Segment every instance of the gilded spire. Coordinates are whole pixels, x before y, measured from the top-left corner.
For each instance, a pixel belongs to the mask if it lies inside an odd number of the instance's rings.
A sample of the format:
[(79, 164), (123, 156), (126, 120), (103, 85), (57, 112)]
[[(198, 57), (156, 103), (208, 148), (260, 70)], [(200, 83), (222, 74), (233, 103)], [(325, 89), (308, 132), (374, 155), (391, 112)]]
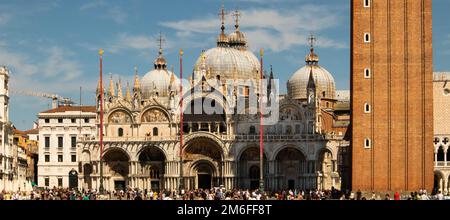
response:
[(112, 74), (110, 74), (109, 90), (108, 95), (112, 97), (116, 96), (115, 95), (114, 83), (113, 81)]
[(129, 101), (130, 102), (132, 98), (131, 97), (130, 88), (130, 84), (127, 80), (126, 90), (126, 94), (125, 97), (126, 101)]
[(118, 94), (117, 93), (118, 98), (122, 98), (123, 97), (122, 88), (121, 80), (120, 78), (117, 84), (117, 88)]
[(308, 37), (308, 41), (310, 45), (310, 53), (307, 55), (305, 60), (308, 65), (317, 65), (319, 61), (319, 57), (314, 51), (314, 45), (317, 39), (316, 39), (314, 35), (311, 34), (309, 38)]
[(134, 82), (133, 91), (135, 91), (135, 92), (139, 90), (140, 88), (139, 78), (138, 73), (138, 69), (135, 65), (134, 69), (135, 71)]
[(316, 85), (313, 74), (313, 68), (311, 65), (310, 70), (309, 78), (307, 88), (314, 89), (314, 90), (316, 89)]
[[(99, 79), (96, 91), (96, 93), (100, 93), (100, 89), (101, 83), (100, 85), (100, 81)], [(103, 89), (104, 91), (104, 88)]]

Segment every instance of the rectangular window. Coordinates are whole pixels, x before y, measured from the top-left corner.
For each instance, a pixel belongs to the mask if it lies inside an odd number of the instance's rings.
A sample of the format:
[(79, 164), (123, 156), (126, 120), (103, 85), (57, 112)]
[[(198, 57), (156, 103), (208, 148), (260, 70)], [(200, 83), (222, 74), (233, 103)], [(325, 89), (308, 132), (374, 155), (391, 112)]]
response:
[(76, 119), (73, 119), (72, 117), (71, 122), (72, 123), (76, 123)]
[(58, 123), (63, 123), (63, 119), (61, 118), (59, 118), (58, 121)]
[(48, 119), (45, 119), (45, 123), (50, 123), (50, 119), (46, 118)]
[(367, 149), (370, 149), (371, 147), (371, 140), (369, 139), (365, 139), (364, 143), (364, 147)]
[(366, 68), (364, 71), (364, 77), (367, 79), (371, 78), (371, 72), (369, 68)]
[(50, 155), (45, 155), (45, 162), (50, 162)]
[(50, 137), (45, 137), (45, 148), (48, 148), (46, 149), (50, 148)]
[(364, 7), (368, 8), (369, 6), (370, 8), (370, 1), (372, 0), (363, 0), (364, 2)]
[(364, 43), (370, 43), (371, 42), (370, 35), (369, 33), (365, 33), (364, 36)]
[(63, 137), (58, 137), (58, 148), (63, 148)]
[(76, 162), (76, 155), (74, 154), (72, 155), (71, 156), (71, 162)]
[(63, 185), (63, 178), (62, 177), (58, 177), (58, 187), (62, 187)]
[(371, 111), (371, 106), (367, 103), (365, 103), (364, 109), (365, 113), (370, 113)]
[(76, 148), (77, 137), (76, 136), (72, 136), (71, 139), (71, 146), (72, 148)]
[(58, 162), (63, 162), (63, 155), (59, 154), (61, 155), (58, 155)]
[(49, 187), (49, 177), (45, 177), (44, 180), (44, 185), (47, 187)]
[(84, 121), (85, 123), (89, 123), (90, 119), (89, 121), (89, 118), (85, 118)]

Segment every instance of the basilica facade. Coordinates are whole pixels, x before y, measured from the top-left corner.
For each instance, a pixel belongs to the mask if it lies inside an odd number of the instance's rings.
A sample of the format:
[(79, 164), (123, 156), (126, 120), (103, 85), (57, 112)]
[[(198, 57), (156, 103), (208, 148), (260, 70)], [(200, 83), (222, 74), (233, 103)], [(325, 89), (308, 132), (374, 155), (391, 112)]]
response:
[[(133, 83), (123, 89), (121, 81), (115, 82), (111, 78), (105, 90), (97, 89), (97, 129), (100, 125), (100, 93), (104, 92), (104, 146), (102, 155), (99, 143), (99, 135), (80, 137), (77, 144), (79, 187), (99, 189), (100, 183), (100, 158), (103, 157), (103, 177), (105, 190), (113, 190), (127, 187), (158, 190), (165, 189), (178, 189), (181, 182), (186, 189), (210, 188), (222, 186), (228, 189), (238, 188), (255, 189), (259, 187), (261, 168), (267, 190), (289, 189), (319, 189), (344, 188), (350, 171), (349, 142), (345, 139), (349, 122), (349, 97), (338, 98), (346, 92), (336, 91), (333, 75), (319, 65), (319, 57), (312, 46), (305, 60), (306, 65), (295, 72), (287, 84), (288, 93), (284, 95), (273, 93), (274, 89), (259, 89), (243, 82), (259, 82), (261, 71), (261, 62), (247, 47), (247, 41), (236, 18), (235, 30), (227, 35), (223, 22), (216, 46), (201, 54), (184, 89), (180, 91), (180, 79), (169, 69), (161, 47), (153, 69), (140, 78), (136, 68)], [(260, 166), (259, 115), (244, 114), (236, 110), (238, 100), (247, 100), (252, 92), (259, 94), (277, 101), (279, 107), (277, 122), (263, 127), (264, 152), (263, 167)], [(223, 111), (215, 114), (188, 114), (187, 109), (199, 101), (208, 100)], [(271, 69), (269, 74), (263, 74), (271, 84), (274, 74)], [(193, 88), (200, 88), (200, 92), (192, 93)], [(184, 112), (181, 124), (180, 106)], [(216, 85), (209, 85), (212, 80)]]

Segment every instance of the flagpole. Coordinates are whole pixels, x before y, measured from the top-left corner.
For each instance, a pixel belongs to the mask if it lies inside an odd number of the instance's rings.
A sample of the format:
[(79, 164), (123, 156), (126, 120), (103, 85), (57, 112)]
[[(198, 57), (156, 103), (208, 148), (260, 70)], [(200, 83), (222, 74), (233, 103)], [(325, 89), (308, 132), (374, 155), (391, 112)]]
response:
[(259, 101), (260, 107), (259, 105), (260, 117), (260, 133), (259, 137), (260, 141), (260, 191), (264, 193), (265, 188), (264, 183), (264, 166), (263, 162), (264, 154), (264, 148), (263, 135), (264, 131), (263, 120), (263, 113), (262, 109), (263, 105), (263, 88), (262, 90), (263, 82), (263, 63), (264, 51), (262, 48), (260, 51), (260, 62), (261, 66), (260, 77), (260, 81), (259, 85), (260, 89), (259, 95), (260, 93)]
[(100, 194), (103, 194), (104, 192), (103, 179), (103, 112), (103, 91), (102, 72), (102, 68), (103, 56), (104, 52), (101, 48), (99, 52), (100, 60), (100, 127), (99, 131), (100, 151), (100, 184), (99, 188)]
[(183, 56), (184, 52), (181, 48), (179, 52), (180, 60), (180, 145), (179, 157), (180, 159), (180, 179), (179, 186), (180, 192), (181, 194), (181, 190), (184, 188), (183, 171), (183, 163), (182, 156), (183, 156), (182, 152), (184, 143), (183, 144), (183, 140), (184, 130), (183, 132), (184, 124), (183, 104)]

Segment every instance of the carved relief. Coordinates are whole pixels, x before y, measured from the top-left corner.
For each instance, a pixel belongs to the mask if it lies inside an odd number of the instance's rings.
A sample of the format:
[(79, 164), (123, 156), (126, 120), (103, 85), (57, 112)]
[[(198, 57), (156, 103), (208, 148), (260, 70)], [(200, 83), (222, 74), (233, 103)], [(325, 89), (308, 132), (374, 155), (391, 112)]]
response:
[(112, 124), (127, 124), (131, 123), (131, 117), (126, 113), (122, 111), (117, 111), (112, 114), (111, 115), (109, 119), (109, 123)]
[(144, 114), (142, 117), (142, 122), (144, 123), (161, 122), (167, 122), (169, 121), (166, 115), (161, 111), (157, 109), (151, 109), (144, 113)]

